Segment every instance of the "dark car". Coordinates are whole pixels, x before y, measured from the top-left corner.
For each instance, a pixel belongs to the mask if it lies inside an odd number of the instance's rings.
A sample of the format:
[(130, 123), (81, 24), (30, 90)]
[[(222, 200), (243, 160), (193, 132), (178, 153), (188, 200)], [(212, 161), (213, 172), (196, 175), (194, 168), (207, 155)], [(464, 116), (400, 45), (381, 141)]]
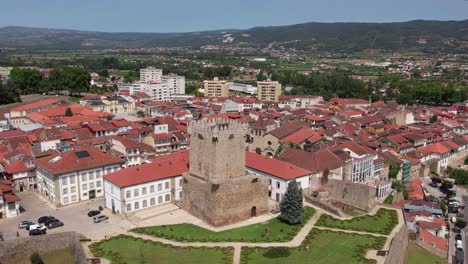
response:
[(41, 230), (39, 229), (34, 229), (29, 231), (29, 236), (33, 236), (44, 235), (46, 234), (46, 229)]
[(53, 222), (47, 225), (48, 228), (51, 229), (59, 227), (64, 226), (64, 223), (59, 221), (60, 222)]
[(430, 182), (429, 185), (430, 186), (434, 188), (438, 188), (440, 186), (435, 182)]
[(456, 264), (463, 264), (464, 260), (464, 252), (462, 248), (457, 248), (456, 253)]
[(44, 223), (49, 220), (51, 219), (55, 219), (55, 217), (51, 216), (43, 216), (38, 219), (38, 223)]
[(51, 223), (60, 222), (60, 220), (53, 218), (54, 219), (50, 219), (44, 222), (45, 227), (46, 226), (49, 226)]
[(101, 213), (99, 212), (101, 211), (95, 210), (91, 210), (93, 211), (89, 211), (88, 214), (89, 217), (93, 217)]
[(455, 237), (455, 240), (462, 240), (462, 238), (461, 234), (457, 234)]

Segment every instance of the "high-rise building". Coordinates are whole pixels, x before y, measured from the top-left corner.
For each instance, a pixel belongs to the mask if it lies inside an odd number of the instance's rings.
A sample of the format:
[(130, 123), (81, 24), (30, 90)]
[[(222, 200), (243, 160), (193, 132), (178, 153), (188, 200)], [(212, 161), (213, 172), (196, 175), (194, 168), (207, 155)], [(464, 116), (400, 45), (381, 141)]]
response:
[(279, 101), (279, 97), (281, 94), (281, 85), (278, 81), (274, 81), (269, 80), (265, 81), (258, 81), (257, 84), (257, 95), (258, 99), (265, 101), (272, 101), (277, 102)]
[(145, 69), (140, 69), (140, 81), (145, 81), (143, 82), (152, 81), (160, 83), (162, 82), (162, 69), (157, 69), (153, 67), (148, 67)]
[(220, 80), (216, 77), (212, 80), (205, 80), (204, 83), (204, 95), (207, 97), (227, 97), (229, 94), (229, 86), (225, 80)]
[(168, 90), (170, 95), (179, 94), (185, 94), (185, 76), (180, 76), (176, 74), (169, 74), (167, 75), (163, 75), (162, 78), (162, 83), (163, 89), (164, 89)]

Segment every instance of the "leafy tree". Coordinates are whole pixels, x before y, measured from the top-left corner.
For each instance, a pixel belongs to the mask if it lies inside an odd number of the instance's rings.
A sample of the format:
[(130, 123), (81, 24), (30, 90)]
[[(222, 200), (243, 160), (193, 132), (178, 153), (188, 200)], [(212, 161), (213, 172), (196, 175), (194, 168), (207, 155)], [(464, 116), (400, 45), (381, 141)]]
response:
[(433, 115), (430, 119), (430, 121), (429, 119), (430, 123), (435, 123), (436, 122), (438, 118), (437, 115)]
[(26, 69), (19, 68), (15, 68), (10, 72), (10, 77), (11, 81), (15, 84), (16, 88), (20, 90), (22, 94), (27, 94), (36, 93), (40, 92), (40, 84), (43, 79), (43, 76), (38, 70), (34, 69), (24, 68)]
[(73, 116), (73, 114), (71, 108), (68, 107), (67, 109), (66, 107), (65, 116), (69, 117)]
[(20, 94), (18, 90), (15, 85), (10, 81), (12, 80), (8, 80), (6, 84), (4, 86), (0, 80), (0, 104), (8, 104), (17, 102), (21, 102)]
[(50, 72), (49, 77), (42, 82), (42, 86), (43, 90), (49, 92), (53, 92), (68, 91), (72, 95), (76, 93), (79, 95), (83, 92), (89, 91), (90, 77), (88, 72), (82, 68), (78, 67), (64, 67), (55, 69)]
[(287, 190), (280, 204), (281, 218), (286, 221), (290, 224), (296, 224), (300, 223), (303, 213), (304, 209), (303, 208), (303, 201), (302, 190), (299, 184), (295, 180), (291, 180), (288, 185)]
[(274, 156), (277, 157), (282, 153), (285, 148), (290, 147), (290, 148), (302, 150), (302, 148), (298, 144), (291, 142), (284, 142), (286, 143), (281, 143), (277, 150), (276, 151)]
[(30, 256), (30, 258), (31, 264), (44, 264), (43, 260), (42, 259), (38, 253), (36, 252), (34, 253)]
[(455, 179), (455, 183), (458, 185), (467, 185), (468, 183), (468, 172), (467, 170), (450, 167), (448, 167), (447, 170), (447, 174), (449, 178)]
[(389, 177), (395, 179), (396, 179), (398, 174), (400, 171), (400, 165), (394, 162), (390, 161), (386, 161), (385, 164), (388, 164), (390, 168), (389, 169)]

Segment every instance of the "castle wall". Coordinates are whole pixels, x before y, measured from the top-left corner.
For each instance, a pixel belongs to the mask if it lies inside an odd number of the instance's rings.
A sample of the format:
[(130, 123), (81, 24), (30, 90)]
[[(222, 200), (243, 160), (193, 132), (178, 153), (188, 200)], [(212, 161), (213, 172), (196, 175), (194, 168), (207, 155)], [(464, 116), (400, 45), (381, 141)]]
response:
[(329, 180), (322, 186), (329, 191), (329, 198), (355, 207), (365, 211), (369, 211), (373, 209), (376, 205), (376, 190), (374, 187), (348, 182), (336, 180)]

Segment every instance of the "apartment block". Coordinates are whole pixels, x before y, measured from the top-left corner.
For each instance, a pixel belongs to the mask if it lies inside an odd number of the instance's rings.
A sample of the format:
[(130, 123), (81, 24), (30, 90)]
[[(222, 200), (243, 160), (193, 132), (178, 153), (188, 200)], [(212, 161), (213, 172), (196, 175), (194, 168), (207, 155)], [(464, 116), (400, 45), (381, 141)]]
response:
[(265, 101), (271, 101), (278, 102), (281, 94), (281, 84), (277, 81), (272, 81), (269, 80), (265, 81), (261, 81), (257, 82), (257, 95), (258, 99)]
[(144, 69), (140, 69), (140, 81), (146, 82), (148, 81), (152, 81), (160, 83), (162, 82), (162, 69), (157, 69), (153, 67), (148, 67)]
[(205, 97), (227, 97), (229, 94), (229, 86), (226, 81), (222, 80), (220, 80), (216, 77), (212, 80), (205, 80), (204, 83), (204, 93)]

